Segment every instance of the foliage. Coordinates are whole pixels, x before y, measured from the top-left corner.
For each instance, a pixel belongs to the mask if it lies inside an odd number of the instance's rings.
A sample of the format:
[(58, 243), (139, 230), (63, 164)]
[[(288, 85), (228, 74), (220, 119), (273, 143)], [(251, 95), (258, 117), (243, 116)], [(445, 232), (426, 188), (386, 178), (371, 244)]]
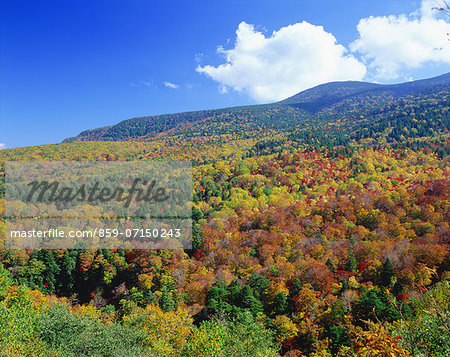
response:
[[(85, 132), (68, 143), (0, 150), (0, 178), (4, 177), (4, 161), (75, 160), (190, 160), (193, 165), (193, 250), (167, 250), (80, 249), (68, 250), (0, 250), (0, 347), (3, 354), (13, 356), (134, 355), (175, 356), (275, 356), (281, 353), (290, 356), (419, 355), (444, 355), (449, 353), (448, 300), (449, 259), (450, 164), (448, 91), (445, 77), (430, 82), (388, 87), (350, 83), (321, 87), (277, 104), (132, 119), (114, 126)], [(0, 210), (4, 216), (4, 185), (0, 179)], [(5, 222), (0, 222), (1, 238), (5, 235)], [(134, 138), (124, 142), (109, 141)]]
[(444, 356), (450, 354), (450, 289), (448, 281), (442, 281), (429, 290), (424, 290), (414, 303), (416, 313), (412, 319), (399, 321), (392, 326), (393, 332), (401, 336), (402, 345), (416, 356), (427, 356), (431, 355), (438, 356)]
[(390, 357), (407, 357), (412, 355), (408, 351), (399, 347), (398, 344), (399, 336), (392, 337), (384, 327), (378, 324), (379, 325), (372, 325), (370, 330), (361, 332), (357, 334), (355, 341), (354, 349), (358, 356), (371, 357), (371, 356)]

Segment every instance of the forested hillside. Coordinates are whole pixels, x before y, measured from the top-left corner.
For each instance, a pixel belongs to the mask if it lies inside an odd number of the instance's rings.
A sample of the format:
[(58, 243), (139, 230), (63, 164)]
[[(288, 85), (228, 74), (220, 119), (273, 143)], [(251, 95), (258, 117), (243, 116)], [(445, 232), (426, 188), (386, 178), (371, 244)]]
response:
[[(110, 127), (86, 131), (62, 144), (0, 150), (3, 176), (5, 161), (76, 160), (190, 160), (193, 164), (193, 250), (0, 250), (0, 352), (6, 356), (424, 356), (447, 356), (450, 352), (450, 225), (450, 148), (449, 135), (450, 105), (449, 74), (429, 80), (390, 86), (353, 82), (329, 83), (275, 104), (131, 119)], [(5, 206), (3, 182), (0, 190), (1, 206)]]
[(448, 109), (449, 103), (450, 73), (430, 79), (394, 85), (382, 85), (360, 82), (337, 82), (321, 85), (305, 91), (278, 103), (263, 105), (163, 115), (130, 119), (112, 126), (84, 131), (78, 136), (66, 139), (65, 142), (81, 141), (150, 140), (166, 136), (180, 135), (187, 138), (226, 134), (239, 137), (258, 136), (261, 129), (293, 133), (298, 140), (306, 143), (323, 144), (323, 135), (330, 133), (334, 145), (347, 143), (352, 139), (371, 138), (392, 141), (397, 141), (404, 138), (414, 138), (447, 132), (450, 124)]

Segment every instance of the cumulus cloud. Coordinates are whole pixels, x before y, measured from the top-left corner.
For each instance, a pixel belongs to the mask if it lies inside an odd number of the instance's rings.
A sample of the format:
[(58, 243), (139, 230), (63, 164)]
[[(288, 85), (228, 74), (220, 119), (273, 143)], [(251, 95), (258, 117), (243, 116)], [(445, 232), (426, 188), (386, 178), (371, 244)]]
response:
[(335, 37), (324, 30), (322, 26), (317, 26), (304, 22), (284, 27), (272, 33), (271, 37), (266, 37), (263, 33), (256, 31), (252, 25), (242, 22), (236, 32), (236, 41), (233, 48), (227, 50), (221, 47), (218, 48), (218, 53), (224, 56), (226, 62), (218, 66), (206, 65), (197, 67), (197, 71), (205, 74), (218, 82), (222, 93), (231, 89), (246, 93), (258, 102), (280, 100), (295, 94), (300, 91), (325, 82), (341, 80), (361, 80), (366, 73), (366, 66), (349, 53), (344, 47), (336, 42)]
[(6, 144), (4, 143), (0, 143), (0, 150), (6, 148)]
[(437, 0), (423, 0), (420, 9), (409, 15), (396, 15), (364, 18), (359, 21), (357, 28), (360, 37), (349, 46), (352, 51), (360, 53), (374, 79), (393, 79), (406, 75), (405, 70), (418, 68), (428, 63), (445, 64), (450, 64), (450, 44), (449, 40), (450, 24), (443, 18), (439, 18), (440, 12), (435, 8), (440, 6)]
[(178, 89), (179, 87), (179, 85), (166, 81), (165, 80), (164, 84), (166, 87), (174, 89)]

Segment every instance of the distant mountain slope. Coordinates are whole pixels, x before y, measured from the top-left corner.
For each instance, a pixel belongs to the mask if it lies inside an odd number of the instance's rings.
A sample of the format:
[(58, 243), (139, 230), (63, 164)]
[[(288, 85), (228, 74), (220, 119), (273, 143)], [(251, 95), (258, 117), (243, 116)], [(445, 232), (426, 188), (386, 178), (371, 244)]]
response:
[(310, 112), (316, 112), (326, 107), (328, 107), (340, 101), (356, 95), (374, 90), (383, 86), (377, 84), (353, 81), (346, 82), (333, 82), (317, 86), (299, 93), (280, 102), (279, 103), (293, 106), (304, 109)]
[[(158, 136), (183, 132), (188, 135), (206, 135), (207, 133), (217, 135), (234, 132), (238, 128), (240, 132), (257, 129), (262, 127), (266, 128), (270, 127), (278, 128), (308, 117), (307, 113), (301, 110), (287, 106), (271, 105), (254, 105), (256, 106), (240, 107), (161, 115), (128, 119), (112, 126), (83, 131), (76, 137), (65, 139), (64, 142), (83, 141), (105, 141), (124, 140), (142, 138), (153, 138)], [(198, 133), (193, 132), (193, 128), (198, 128), (201, 123), (203, 129)]]
[[(115, 125), (84, 131), (75, 137), (65, 139), (63, 142), (84, 141), (150, 140), (165, 136), (182, 135), (186, 137), (201, 137), (217, 135), (233, 135), (239, 137), (249, 137), (262, 130), (283, 130), (290, 133), (297, 138), (311, 136), (311, 129), (322, 131), (333, 131), (335, 135), (346, 135), (345, 140), (367, 138), (369, 134), (372, 138), (382, 135), (393, 140), (398, 140), (400, 136), (413, 137), (449, 131), (450, 72), (440, 76), (428, 79), (392, 85), (384, 85), (353, 81), (328, 83), (303, 91), (283, 101), (271, 104), (229, 108), (143, 117), (125, 120)], [(399, 133), (404, 128), (404, 134)]]
[(370, 94), (377, 96), (381, 94), (391, 97), (396, 97), (425, 91), (431, 88), (436, 88), (439, 86), (448, 86), (450, 82), (450, 73), (428, 79), (390, 85), (383, 85), (371, 83), (354, 81), (332, 82), (314, 87), (299, 93), (278, 103), (296, 106), (314, 112), (327, 107), (344, 100), (363, 94)]

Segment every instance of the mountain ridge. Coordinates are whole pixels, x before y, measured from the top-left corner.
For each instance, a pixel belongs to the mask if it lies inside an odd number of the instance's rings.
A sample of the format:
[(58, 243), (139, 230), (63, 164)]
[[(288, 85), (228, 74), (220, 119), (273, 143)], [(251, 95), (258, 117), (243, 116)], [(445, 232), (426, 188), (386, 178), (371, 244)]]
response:
[[(113, 125), (86, 130), (74, 137), (67, 138), (62, 142), (90, 141), (150, 140), (165, 135), (183, 134), (188, 135), (196, 135), (195, 131), (200, 128), (203, 136), (209, 131), (213, 134), (249, 133), (260, 128), (269, 129), (274, 128), (288, 130), (301, 126), (313, 126), (328, 123), (331, 117), (339, 117), (344, 121), (354, 117), (368, 116), (376, 121), (376, 117), (395, 102), (400, 103), (413, 97), (418, 101), (428, 99), (435, 101), (437, 92), (443, 99), (436, 99), (446, 106), (448, 101), (446, 95), (450, 87), (450, 72), (436, 77), (397, 84), (379, 84), (367, 82), (345, 81), (325, 83), (298, 93), (282, 101), (266, 104), (215, 109), (140, 117), (128, 119)], [(347, 125), (353, 126), (354, 122)], [(369, 125), (373, 124), (369, 119)]]

